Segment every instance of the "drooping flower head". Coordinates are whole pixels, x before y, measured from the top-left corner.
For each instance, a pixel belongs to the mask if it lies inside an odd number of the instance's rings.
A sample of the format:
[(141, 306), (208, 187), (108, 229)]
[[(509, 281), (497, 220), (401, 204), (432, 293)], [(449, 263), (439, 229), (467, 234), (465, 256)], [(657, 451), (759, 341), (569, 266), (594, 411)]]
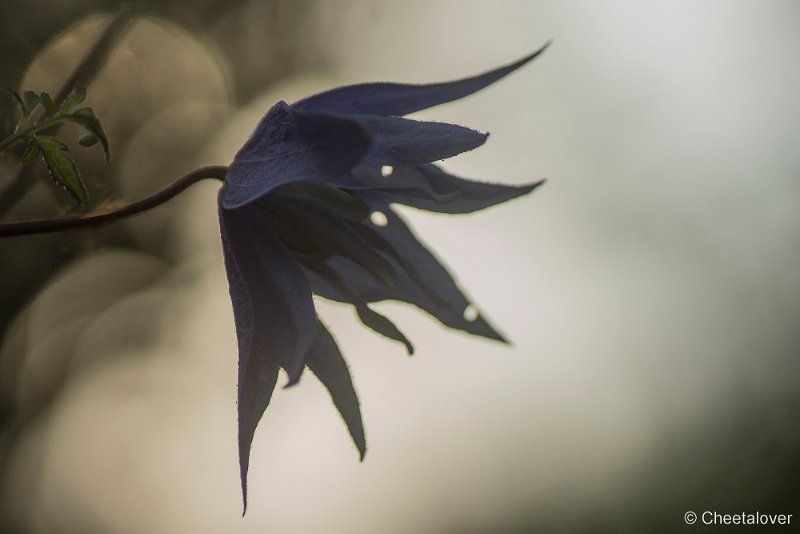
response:
[(220, 227), (234, 314), (239, 352), (238, 394), (239, 456), (245, 509), (249, 454), (255, 430), (276, 385), (280, 368), (288, 374), (288, 386), (297, 382), (308, 367), (328, 389), (363, 459), (366, 447), (359, 405), (346, 364), (333, 338), (315, 312), (312, 294), (353, 305), (361, 321), (370, 328), (405, 345), (410, 354), (414, 349), (404, 334), (386, 317), (370, 308), (370, 303), (391, 299), (415, 304), (447, 326), (499, 341), (506, 341), (484, 316), (466, 313), (471, 304), (443, 265), (430, 253), (391, 206), (395, 203), (441, 213), (468, 213), (529, 193), (542, 182), (515, 187), (471, 181), (451, 175), (432, 163), (483, 145), (488, 134), (452, 124), (411, 120), (402, 116), (472, 94), (533, 60), (545, 47), (514, 63), (474, 77), (451, 82), (423, 85), (372, 83), (339, 87), (290, 104), (280, 102), (271, 108), (233, 160), (219, 196)]

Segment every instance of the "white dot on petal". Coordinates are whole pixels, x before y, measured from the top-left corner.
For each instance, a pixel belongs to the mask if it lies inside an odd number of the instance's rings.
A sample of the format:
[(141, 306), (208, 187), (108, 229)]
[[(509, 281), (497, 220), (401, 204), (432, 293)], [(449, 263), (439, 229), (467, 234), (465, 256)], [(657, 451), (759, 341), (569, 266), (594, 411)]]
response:
[(379, 211), (373, 211), (370, 215), (370, 220), (374, 225), (383, 227), (388, 224), (388, 218), (383, 212)]
[(479, 311), (475, 306), (470, 304), (464, 309), (463, 314), (464, 319), (469, 322), (473, 322), (477, 319), (479, 315)]
[(394, 168), (389, 165), (385, 165), (381, 167), (380, 172), (383, 177), (388, 177), (392, 175)]

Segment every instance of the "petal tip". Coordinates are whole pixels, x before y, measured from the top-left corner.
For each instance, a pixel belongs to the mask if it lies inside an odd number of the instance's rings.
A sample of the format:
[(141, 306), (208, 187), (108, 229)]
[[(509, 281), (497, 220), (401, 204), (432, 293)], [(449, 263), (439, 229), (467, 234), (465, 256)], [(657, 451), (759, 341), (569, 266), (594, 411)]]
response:
[(493, 339), (497, 341), (510, 347), (514, 346), (513, 345), (512, 341), (507, 337), (503, 334), (495, 330), (494, 333), (495, 335), (490, 339)]
[(517, 67), (518, 68), (536, 58), (547, 50), (552, 44), (554, 39), (549, 37), (544, 44), (539, 48), (530, 54), (519, 61)]
[(246, 474), (244, 474), (242, 480), (242, 517), (244, 517), (246, 513), (248, 505), (247, 494)]
[(305, 361), (301, 359), (293, 363), (292, 367), (285, 369), (288, 378), (287, 383), (283, 386), (283, 390), (289, 388), (298, 384), (301, 378), (306, 365)]
[(529, 194), (543, 185), (547, 182), (547, 178), (543, 178), (543, 179), (520, 186), (520, 190), (521, 189), (525, 190), (523, 194)]
[(300, 381), (300, 377), (298, 376), (296, 377), (291, 377), (283, 387), (284, 390), (292, 387), (297, 385)]

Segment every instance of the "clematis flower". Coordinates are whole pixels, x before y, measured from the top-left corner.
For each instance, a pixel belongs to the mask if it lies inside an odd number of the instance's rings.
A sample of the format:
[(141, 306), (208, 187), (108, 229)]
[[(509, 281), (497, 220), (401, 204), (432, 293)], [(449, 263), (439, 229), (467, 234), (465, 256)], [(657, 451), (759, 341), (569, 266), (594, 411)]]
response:
[(512, 64), (473, 77), (451, 82), (423, 85), (372, 83), (339, 87), (290, 104), (281, 101), (271, 108), (233, 160), (218, 198), (221, 234), (238, 344), (238, 433), (242, 491), (246, 511), (249, 456), (255, 429), (271, 398), (281, 368), (288, 374), (288, 386), (297, 383), (306, 367), (316, 375), (330, 393), (363, 460), (366, 444), (358, 401), (347, 366), (331, 334), (316, 315), (312, 294), (353, 305), (363, 325), (404, 344), (410, 354), (414, 349), (404, 334), (386, 317), (373, 310), (369, 304), (389, 299), (414, 304), (449, 327), (502, 342), (506, 339), (481, 314), (470, 316), (471, 304), (447, 270), (419, 240), (392, 207), (394, 203), (447, 214), (472, 212), (527, 194), (542, 182), (515, 187), (470, 181), (448, 173), (432, 163), (481, 146), (489, 135), (454, 124), (411, 120), (401, 116), (472, 94), (528, 63), (548, 45)]

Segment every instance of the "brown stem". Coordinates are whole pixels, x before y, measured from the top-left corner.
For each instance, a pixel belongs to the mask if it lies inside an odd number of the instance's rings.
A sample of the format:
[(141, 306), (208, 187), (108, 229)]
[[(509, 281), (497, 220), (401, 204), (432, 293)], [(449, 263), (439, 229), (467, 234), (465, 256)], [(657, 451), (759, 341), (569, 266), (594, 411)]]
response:
[(120, 209), (104, 213), (86, 216), (39, 220), (4, 224), (0, 224), (0, 238), (57, 232), (106, 223), (131, 216), (151, 209), (171, 199), (195, 183), (208, 178), (223, 180), (227, 172), (228, 168), (224, 166), (209, 166), (197, 169), (183, 176), (164, 189), (151, 196), (128, 205)]

